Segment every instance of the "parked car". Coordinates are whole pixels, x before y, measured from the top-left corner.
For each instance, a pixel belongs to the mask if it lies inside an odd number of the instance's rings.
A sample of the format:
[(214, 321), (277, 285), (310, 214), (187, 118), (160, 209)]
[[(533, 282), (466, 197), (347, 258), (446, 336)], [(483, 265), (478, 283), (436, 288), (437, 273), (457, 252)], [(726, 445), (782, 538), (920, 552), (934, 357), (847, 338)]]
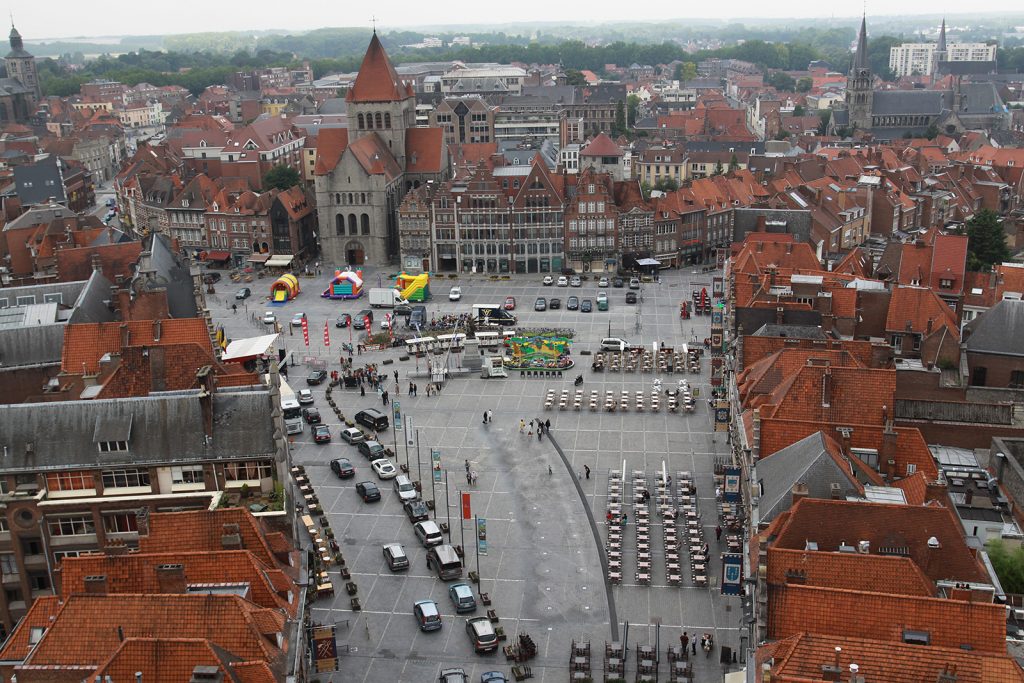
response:
[(476, 610), (477, 604), (471, 588), (467, 583), (456, 583), (449, 586), (449, 596), (452, 602), (455, 606), (456, 612), (460, 613)]
[(342, 440), (350, 444), (357, 444), (365, 440), (365, 434), (358, 428), (353, 427), (351, 428), (347, 428), (341, 431), (340, 436)]
[(396, 304), (392, 310), (394, 315), (403, 316), (407, 317), (411, 315), (412, 309), (412, 305), (407, 303), (400, 304)]
[(386, 314), (385, 314), (380, 323), (381, 330), (386, 330), (391, 328), (392, 322), (391, 318)]
[(561, 299), (556, 297), (557, 298), (551, 298), (548, 303), (548, 308), (551, 310), (557, 310), (561, 308)]
[(567, 301), (566, 310), (574, 311), (579, 310), (579, 301), (578, 297), (574, 296), (570, 296)]
[(414, 532), (419, 539), (423, 546), (428, 548), (443, 543), (443, 536), (439, 526), (433, 521), (428, 520), (419, 522), (414, 525)]
[(564, 276), (560, 276), (557, 281), (557, 286), (560, 287), (567, 287), (568, 285), (568, 278)]
[(408, 475), (400, 474), (394, 478), (393, 485), (396, 492), (401, 501), (405, 501), (416, 500), (419, 496), (418, 491)]
[(625, 301), (628, 304), (636, 304), (638, 298), (636, 292), (632, 291), (628, 291), (626, 294)]
[(379, 443), (373, 440), (365, 441), (365, 440), (356, 444), (360, 453), (371, 462), (384, 457), (384, 447)]
[(549, 286), (553, 285), (554, 281), (553, 277), (549, 275), (543, 277), (542, 284), (544, 286)]
[(275, 313), (271, 311), (266, 311), (263, 315), (262, 322), (269, 325), (277, 323), (277, 318)]
[(361, 330), (364, 329), (364, 322), (367, 318), (372, 328), (373, 316), (373, 312), (369, 309), (361, 309), (355, 316), (352, 323), (353, 328)]
[(622, 277), (614, 277), (612, 281), (612, 286), (616, 288), (620, 288), (624, 287), (625, 283)]
[(605, 288), (609, 286), (609, 280), (607, 276), (601, 276), (598, 282), (598, 286), (602, 288)]
[(587, 313), (591, 313), (593, 310), (593, 302), (589, 299), (584, 299), (581, 304), (581, 312)]
[(508, 680), (504, 673), (497, 671), (483, 672), (480, 677), (480, 683), (508, 683)]
[(330, 469), (338, 478), (345, 479), (353, 477), (355, 474), (355, 469), (350, 460), (344, 458), (332, 459), (330, 465)]
[(534, 306), (535, 311), (543, 311), (547, 310), (547, 300), (543, 297), (538, 297), (535, 302), (535, 308)]
[(404, 503), (403, 508), (408, 518), (413, 522), (425, 521), (429, 519), (429, 509), (425, 502), (417, 500)]
[(515, 310), (516, 306), (516, 299), (512, 296), (507, 296), (502, 307), (506, 310)]
[(236, 293), (235, 298), (237, 300), (245, 300), (251, 296), (251, 289), (247, 287), (243, 287)]
[(570, 280), (570, 287), (581, 287), (582, 283), (580, 276), (572, 276)]
[(488, 617), (474, 617), (466, 621), (466, 631), (469, 638), (476, 653), (495, 651), (498, 647), (498, 640), (493, 626)]
[(398, 474), (398, 469), (388, 458), (381, 458), (371, 462), (371, 467), (380, 479), (385, 480), (395, 478)]
[(441, 629), (443, 624), (441, 617), (438, 610), (437, 603), (432, 600), (421, 600), (414, 603), (413, 614), (421, 631), (427, 632)]
[(345, 328), (352, 324), (352, 316), (347, 313), (343, 313), (337, 317), (335, 321), (335, 328)]
[(460, 286), (454, 286), (450, 288), (449, 297), (448, 297), (450, 301), (460, 301), (462, 296), (462, 291)]
[(596, 298), (597, 309), (600, 311), (607, 311), (609, 306), (609, 302), (607, 294), (603, 291), (599, 291), (599, 292)]
[(299, 405), (311, 405), (314, 401), (314, 397), (312, 391), (308, 389), (301, 389), (297, 394)]
[(640, 288), (640, 280), (634, 277), (630, 279), (629, 284), (629, 289), (635, 290)]
[(204, 278), (204, 283), (209, 284), (215, 284), (221, 280), (221, 273), (214, 271), (206, 274)]
[(618, 338), (610, 338), (604, 338), (600, 343), (601, 350), (608, 351), (624, 351), (630, 347), (630, 343), (624, 339)]
[(329, 427), (324, 424), (318, 424), (313, 426), (312, 430), (315, 443), (327, 443), (331, 441), (331, 435)]
[(373, 408), (369, 408), (357, 412), (354, 418), (355, 422), (367, 428), (379, 432), (389, 429), (389, 423), (388, 416)]
[(299, 312), (294, 314), (289, 324), (293, 327), (301, 327), (303, 323), (307, 317), (305, 312)]
[(303, 417), (307, 424), (313, 425), (322, 423), (321, 416), (318, 410), (314, 407), (309, 407), (302, 410)]
[(305, 382), (309, 385), (318, 385), (322, 383), (326, 378), (327, 374), (326, 370), (313, 370), (307, 377)]
[(441, 683), (469, 683), (469, 679), (464, 669), (456, 667), (441, 670), (438, 681)]
[(356, 483), (356, 492), (361, 497), (364, 502), (373, 502), (381, 500), (381, 494), (376, 484), (370, 481)]
[(399, 543), (388, 543), (383, 545), (382, 552), (385, 561), (392, 572), (409, 568), (409, 559), (403, 546)]

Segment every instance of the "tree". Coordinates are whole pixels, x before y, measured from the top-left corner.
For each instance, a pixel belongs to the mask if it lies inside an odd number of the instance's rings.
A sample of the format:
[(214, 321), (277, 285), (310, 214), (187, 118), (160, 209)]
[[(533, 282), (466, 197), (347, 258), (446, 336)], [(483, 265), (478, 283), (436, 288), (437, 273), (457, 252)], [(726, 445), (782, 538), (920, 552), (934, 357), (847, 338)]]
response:
[(714, 168), (713, 175), (718, 176), (722, 175), (724, 171), (721, 161), (717, 161)]
[(1008, 549), (1001, 539), (990, 540), (986, 545), (987, 550), (994, 569), (1004, 590), (1010, 593), (1017, 593), (1024, 592), (1024, 547), (1018, 547), (1012, 550)]
[(802, 105), (795, 105), (793, 112), (793, 116), (805, 116), (805, 110)]
[(627, 116), (626, 119), (628, 128), (631, 130), (636, 122), (640, 100), (639, 96), (633, 94), (627, 95), (626, 112)]
[(813, 79), (808, 77), (803, 77), (798, 79), (796, 83), (796, 91), (801, 93), (805, 93), (810, 91), (813, 86)]
[(580, 86), (588, 85), (586, 79), (581, 71), (574, 69), (567, 69), (565, 72), (567, 85)]
[(625, 134), (627, 130), (625, 103), (620, 99), (616, 104), (615, 118), (612, 130), (613, 135), (617, 136)]
[(796, 85), (796, 81), (789, 75), (782, 71), (773, 71), (765, 81), (769, 85), (781, 91), (793, 91)]
[(676, 191), (679, 187), (678, 182), (673, 176), (664, 176), (656, 182), (654, 189), (667, 193)]
[(695, 79), (697, 75), (696, 63), (687, 61), (678, 63), (675, 68), (674, 79), (677, 80), (681, 83)]
[(1006, 236), (999, 216), (991, 210), (983, 209), (967, 221), (966, 230), (968, 238), (968, 253), (967, 266), (969, 271), (989, 271), (994, 264), (1001, 263), (1009, 258), (1010, 251), (1006, 243)]
[(938, 136), (939, 132), (938, 126), (933, 122), (928, 125), (928, 127), (925, 134), (928, 140), (934, 140)]
[(826, 135), (832, 112), (830, 109), (828, 109), (819, 111), (820, 123), (818, 127), (818, 133), (823, 136)]
[(300, 179), (299, 172), (293, 168), (282, 164), (272, 167), (265, 175), (263, 179), (263, 187), (268, 190), (275, 188), (282, 190), (286, 190), (299, 184)]
[(728, 169), (730, 173), (735, 171), (739, 169), (739, 163), (737, 155), (733, 153), (730, 159), (729, 165)]

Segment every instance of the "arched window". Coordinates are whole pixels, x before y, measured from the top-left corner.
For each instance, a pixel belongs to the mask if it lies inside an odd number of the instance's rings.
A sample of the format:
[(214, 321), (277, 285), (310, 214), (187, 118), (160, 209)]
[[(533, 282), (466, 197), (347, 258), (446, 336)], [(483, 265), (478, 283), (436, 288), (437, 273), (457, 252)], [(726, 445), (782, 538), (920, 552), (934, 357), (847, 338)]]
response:
[(348, 203), (350, 204), (354, 203), (354, 197), (353, 193), (348, 193)]
[(391, 128), (391, 117), (390, 113), (385, 113), (384, 118), (384, 126), (387, 130)]
[(344, 218), (342, 214), (338, 213), (335, 220), (336, 228), (336, 235), (345, 235), (345, 229)]
[(361, 227), (363, 235), (370, 235), (370, 230), (369, 217), (367, 213), (363, 213), (361, 216)]
[(365, 204), (366, 203), (367, 199), (366, 193), (360, 193), (360, 202)]
[(360, 129), (364, 129), (365, 125), (364, 120), (364, 116), (361, 112), (358, 115), (358, 128)]
[(350, 235), (354, 235), (358, 233), (357, 225), (357, 221), (356, 214), (353, 213), (348, 215), (348, 230)]
[(379, 129), (382, 128), (382, 115), (379, 111), (375, 115), (375, 127)]
[(340, 193), (336, 193), (335, 198), (335, 202), (336, 204), (340, 204), (342, 200), (341, 199), (341, 195)]

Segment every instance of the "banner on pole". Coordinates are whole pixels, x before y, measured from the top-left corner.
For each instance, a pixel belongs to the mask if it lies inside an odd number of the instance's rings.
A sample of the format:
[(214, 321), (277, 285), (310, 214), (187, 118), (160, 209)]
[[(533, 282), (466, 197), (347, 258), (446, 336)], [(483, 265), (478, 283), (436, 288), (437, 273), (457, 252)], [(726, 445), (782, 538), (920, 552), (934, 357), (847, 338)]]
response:
[(741, 469), (737, 467), (726, 467), (724, 471), (724, 479), (723, 498), (730, 503), (738, 503), (741, 499), (741, 492), (740, 488), (741, 482)]
[(482, 555), (487, 555), (487, 543), (486, 518), (477, 518), (477, 538), (479, 554)]
[(402, 414), (400, 408), (400, 402), (397, 400), (392, 400), (393, 414), (393, 429), (397, 430), (402, 430)]
[(433, 475), (433, 480), (435, 483), (439, 483), (443, 480), (441, 464), (441, 453), (439, 449), (431, 449), (431, 456)]
[(305, 345), (308, 347), (309, 345), (309, 340), (308, 321), (306, 317), (302, 317), (301, 328)]
[(467, 492), (463, 492), (461, 495), (461, 500), (462, 520), (468, 520), (472, 519), (471, 502), (471, 494)]
[(415, 446), (415, 436), (413, 426), (413, 420), (411, 416), (405, 419), (405, 435), (406, 445), (411, 448)]
[(723, 595), (740, 595), (742, 591), (742, 555), (729, 553), (721, 555), (723, 562), (721, 591)]
[(327, 321), (325, 321), (324, 328), (324, 343), (325, 347), (330, 348), (330, 339), (329, 326)]

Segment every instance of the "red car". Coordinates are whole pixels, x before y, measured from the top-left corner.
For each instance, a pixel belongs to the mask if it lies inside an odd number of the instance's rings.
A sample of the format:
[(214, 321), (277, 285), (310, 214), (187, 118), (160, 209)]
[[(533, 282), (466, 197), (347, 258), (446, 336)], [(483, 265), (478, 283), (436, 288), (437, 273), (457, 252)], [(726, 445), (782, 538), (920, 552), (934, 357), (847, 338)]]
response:
[(323, 424), (318, 424), (313, 427), (313, 435), (315, 443), (327, 443), (331, 441), (331, 434), (328, 426)]
[(516, 299), (512, 296), (506, 297), (503, 308), (506, 310), (515, 310), (516, 306)]

